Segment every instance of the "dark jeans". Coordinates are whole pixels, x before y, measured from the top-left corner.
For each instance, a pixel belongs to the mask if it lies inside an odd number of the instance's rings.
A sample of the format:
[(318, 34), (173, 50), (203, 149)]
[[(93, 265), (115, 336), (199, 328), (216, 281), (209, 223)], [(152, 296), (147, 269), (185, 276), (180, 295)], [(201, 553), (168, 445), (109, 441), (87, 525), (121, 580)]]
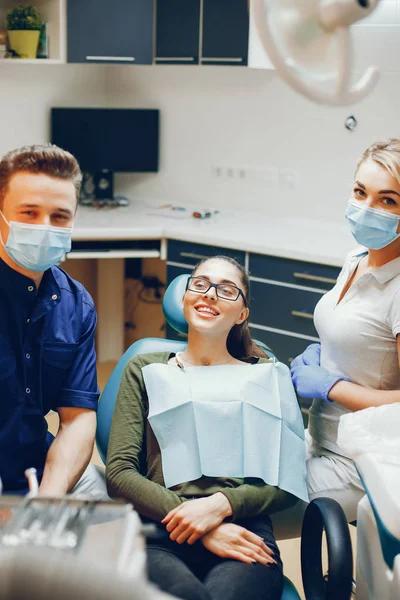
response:
[(266, 544), (274, 550), (274, 555), (277, 565), (247, 564), (236, 560), (221, 558), (207, 550), (198, 540), (192, 547), (186, 543), (180, 545), (170, 540), (168, 536), (164, 535), (158, 539), (149, 540), (147, 548), (148, 574), (151, 581), (164, 591), (184, 600), (281, 600), (283, 585), (282, 564), (274, 536), (270, 519), (264, 516), (263, 519), (247, 519), (236, 523), (264, 538)]

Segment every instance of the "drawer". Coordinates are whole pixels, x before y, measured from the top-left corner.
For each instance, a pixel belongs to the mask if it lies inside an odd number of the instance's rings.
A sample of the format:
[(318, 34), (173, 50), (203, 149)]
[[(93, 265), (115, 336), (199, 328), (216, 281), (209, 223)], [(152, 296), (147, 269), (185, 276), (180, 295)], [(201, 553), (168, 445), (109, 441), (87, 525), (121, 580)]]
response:
[(329, 290), (334, 286), (341, 269), (337, 267), (322, 265), (301, 261), (296, 261), (282, 258), (251, 253), (249, 256), (249, 269), (251, 277), (266, 279), (309, 287), (317, 288), (323, 290)]
[(313, 321), (313, 315), (315, 307), (317, 303), (323, 295), (322, 293), (270, 284), (252, 281), (251, 286), (251, 292), (252, 302), (250, 308), (250, 322), (252, 323), (311, 336), (318, 337)]
[(233, 258), (243, 265), (245, 264), (245, 252), (226, 248), (188, 242), (184, 242), (175, 240), (168, 240), (168, 247), (167, 262), (176, 262), (186, 264), (193, 267), (202, 259), (211, 257), (220, 254), (229, 256)]

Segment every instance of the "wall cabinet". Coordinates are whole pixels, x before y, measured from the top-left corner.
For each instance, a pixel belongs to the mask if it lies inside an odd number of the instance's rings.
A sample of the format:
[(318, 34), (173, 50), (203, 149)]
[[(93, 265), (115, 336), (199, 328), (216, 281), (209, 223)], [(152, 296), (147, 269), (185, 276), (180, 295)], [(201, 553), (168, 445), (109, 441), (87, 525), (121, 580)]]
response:
[(153, 23), (154, 5), (153, 0), (114, 0), (110, 6), (109, 0), (97, 0), (95, 4), (90, 0), (68, 0), (67, 7), (67, 34), (68, 62), (77, 63), (118, 63), (151, 64), (153, 60)]
[(156, 51), (155, 62), (158, 64), (198, 64), (199, 60), (200, 13), (201, 5), (200, 0), (158, 0), (156, 10)]
[(203, 0), (202, 45), (201, 64), (214, 64), (247, 65), (249, 24), (248, 0), (213, 0)]
[(249, 25), (248, 0), (213, 0), (158, 0), (156, 12), (156, 54), (155, 63), (160, 64), (193, 64), (234, 65), (239, 66), (247, 65)]
[[(66, 61), (70, 63), (159, 64), (247, 65), (249, 29), (248, 0), (149, 0), (115, 0), (111, 3), (107, 0), (40, 0), (38, 6), (48, 25), (50, 55), (48, 59), (14, 61), (14, 64), (32, 63), (37, 64)], [(17, 0), (4, 0), (0, 7), (0, 18), (4, 18), (6, 11)]]

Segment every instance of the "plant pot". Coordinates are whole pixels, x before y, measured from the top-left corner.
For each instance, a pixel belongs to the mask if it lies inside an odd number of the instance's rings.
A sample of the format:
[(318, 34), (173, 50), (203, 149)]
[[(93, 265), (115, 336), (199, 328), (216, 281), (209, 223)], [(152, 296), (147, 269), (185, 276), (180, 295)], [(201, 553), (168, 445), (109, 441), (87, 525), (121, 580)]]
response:
[(37, 54), (40, 32), (39, 30), (9, 30), (8, 32), (9, 48), (18, 54), (18, 58), (22, 58), (35, 59)]

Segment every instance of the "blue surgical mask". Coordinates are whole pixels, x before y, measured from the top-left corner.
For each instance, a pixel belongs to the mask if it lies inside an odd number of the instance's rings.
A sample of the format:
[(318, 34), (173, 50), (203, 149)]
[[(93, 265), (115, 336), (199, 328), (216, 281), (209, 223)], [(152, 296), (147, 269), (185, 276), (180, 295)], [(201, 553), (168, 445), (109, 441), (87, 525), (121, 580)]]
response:
[(359, 201), (350, 199), (346, 211), (345, 215), (350, 225), (351, 232), (358, 243), (366, 248), (378, 250), (387, 246), (400, 236), (397, 232), (400, 216), (382, 210), (369, 207)]
[(8, 222), (1, 210), (0, 212), (2, 217), (9, 227), (9, 232), (6, 244), (5, 245), (0, 235), (0, 241), (7, 253), (14, 262), (28, 271), (37, 272), (41, 272), (46, 270), (60, 262), (66, 252), (69, 252), (71, 248), (71, 238), (72, 228), (57, 227), (48, 225), (35, 225), (17, 222), (12, 221)]

